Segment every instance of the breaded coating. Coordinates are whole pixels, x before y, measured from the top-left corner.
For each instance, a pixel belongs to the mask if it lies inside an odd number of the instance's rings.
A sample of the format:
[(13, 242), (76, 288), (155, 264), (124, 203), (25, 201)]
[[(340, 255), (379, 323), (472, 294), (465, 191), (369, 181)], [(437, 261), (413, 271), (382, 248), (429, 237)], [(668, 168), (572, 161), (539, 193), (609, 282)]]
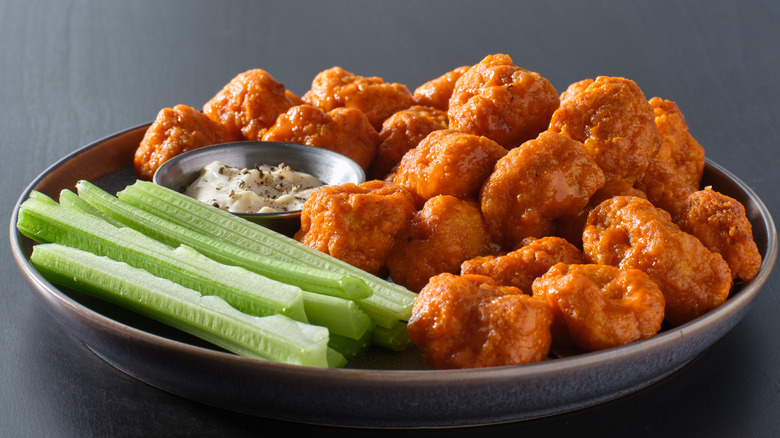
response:
[(476, 275), (461, 276), (445, 273), (433, 277), (420, 293), (416, 301), (407, 328), (410, 336), (429, 365), (437, 369), (459, 369), (521, 364), (538, 362), (547, 359), (551, 342), (550, 326), (553, 318), (551, 309), (546, 303), (524, 294), (517, 288), (499, 285), (488, 277)]
[(413, 93), (413, 99), (415, 104), (437, 108), (446, 112), (449, 106), (449, 101), (455, 86), (456, 81), (471, 67), (467, 65), (456, 68), (419, 86)]
[(159, 167), (169, 159), (184, 152), (202, 147), (237, 140), (223, 126), (211, 120), (201, 112), (189, 106), (180, 104), (172, 108), (165, 108), (159, 111), (153, 123), (149, 126), (134, 155), (134, 165), (137, 176), (144, 180), (151, 180)]
[(655, 97), (649, 101), (654, 110), (656, 127), (661, 141), (659, 149), (651, 161), (644, 175), (637, 183), (637, 187), (644, 191), (653, 204), (670, 212), (673, 218), (677, 218), (684, 202), (691, 193), (698, 190), (704, 167), (704, 149), (691, 135), (682, 113), (674, 102)]
[(599, 204), (605, 200), (615, 196), (636, 196), (645, 199), (647, 198), (646, 194), (642, 191), (622, 181), (610, 181), (596, 191), (594, 195), (590, 198), (587, 205), (581, 210), (573, 215), (564, 215), (558, 218), (554, 222), (554, 229), (552, 234), (563, 238), (578, 248), (582, 248), (582, 234), (589, 212)]
[(448, 114), (451, 128), (470, 134), (486, 136), (509, 149), (535, 137), (547, 128), (553, 113), (559, 106), (559, 98), (557, 92), (550, 82), (539, 74), (514, 65), (510, 56), (503, 54), (495, 54), (486, 57), (468, 70), (457, 80), (449, 102)]
[(507, 150), (489, 138), (462, 133), (451, 129), (433, 131), (403, 156), (392, 181), (407, 188), (413, 195), (418, 209), (427, 200), (437, 195), (445, 194), (463, 198), (476, 198), (481, 186), (493, 170), (494, 166), (499, 159), (507, 154)]
[(584, 89), (567, 96), (553, 115), (549, 125), (549, 129), (581, 142), (603, 170), (607, 181), (620, 180), (632, 185), (644, 175), (651, 159), (659, 148), (660, 140), (655, 126), (653, 109), (636, 83), (626, 78), (599, 76)]
[(440, 195), (429, 199), (421, 210), (414, 215), (405, 229), (398, 234), (396, 241), (387, 258), (387, 263), (389, 274), (393, 281), (418, 293), (431, 277), (444, 272), (459, 273), (461, 261), (493, 252), (499, 248), (492, 240), (484, 224), (480, 210), (475, 202), (463, 200), (449, 195)]
[(532, 285), (535, 279), (541, 276), (557, 263), (578, 264), (586, 263), (581, 250), (562, 238), (553, 236), (547, 236), (540, 238), (525, 238), (519, 248), (506, 253), (500, 253), (478, 257), (467, 260), (462, 263), (460, 271), (461, 275), (474, 274), (489, 276), (501, 285), (517, 287), (525, 293), (531, 295)]
[(290, 107), (303, 103), (300, 98), (285, 88), (283, 84), (277, 81), (267, 71), (260, 69), (253, 69), (239, 74), (229, 82), (213, 97), (204, 105), (203, 112), (214, 121), (226, 127), (232, 136), (246, 140), (260, 140), (266, 129), (273, 125), (278, 115), (287, 111)]
[(573, 83), (568, 86), (560, 95), (560, 103), (570, 100), (570, 99), (586, 89), (586, 88), (595, 81), (592, 79), (588, 78)]
[(703, 190), (694, 192), (688, 197), (681, 210), (680, 219), (678, 223), (681, 229), (695, 236), (712, 251), (721, 254), (728, 264), (732, 273), (732, 277), (747, 281), (756, 276), (760, 269), (762, 258), (753, 237), (751, 224), (746, 214), (744, 206), (737, 200), (707, 187)]
[(541, 237), (552, 234), (555, 219), (565, 215), (575, 215), (586, 206), (590, 197), (605, 184), (604, 174), (581, 143), (554, 132), (545, 132), (511, 151), (498, 161), (493, 172), (484, 183), (480, 195), (481, 209), (489, 230), (504, 249), (514, 248), (527, 237)]
[(386, 258), (398, 232), (402, 230), (416, 211), (410, 194), (400, 186), (386, 182), (373, 180), (357, 185), (351, 183), (335, 186), (327, 186), (315, 192), (304, 205), (301, 215), (301, 229), (293, 236), (296, 240), (373, 274), (381, 276), (386, 272)]
[(384, 179), (399, 162), (405, 153), (417, 146), (420, 141), (433, 131), (448, 128), (448, 123), (446, 111), (427, 106), (415, 105), (407, 109), (397, 112), (385, 120), (379, 133), (379, 143), (376, 157), (369, 172), (369, 177), (373, 179)]
[(365, 116), (361, 111), (351, 108), (336, 108), (328, 112), (313, 106), (305, 104), (292, 107), (287, 111), (279, 116), (275, 122), (261, 138), (265, 141), (276, 141), (302, 144), (331, 150), (342, 154), (354, 160), (364, 171), (368, 170), (376, 155), (378, 140), (378, 135)]
[(652, 205), (648, 200), (629, 196), (617, 196), (604, 201), (590, 212), (583, 234), (583, 246), (586, 256), (590, 262), (615, 266), (624, 269), (636, 268), (645, 272), (660, 286), (666, 301), (665, 316), (667, 322), (674, 326), (686, 323), (717, 307), (727, 299), (732, 285), (731, 273), (727, 264), (719, 254), (711, 251), (694, 236), (682, 231), (671, 219), (669, 213)]
[(413, 104), (412, 94), (404, 84), (385, 82), (381, 77), (368, 77), (356, 75), (336, 66), (319, 73), (313, 80), (311, 89), (304, 94), (303, 99), (306, 103), (319, 107), (326, 111), (341, 107), (354, 108), (362, 111), (368, 118), (373, 127), (379, 132), (384, 120), (400, 110), (408, 108)]
[(558, 263), (533, 283), (533, 297), (545, 301), (553, 310), (554, 319), (551, 330), (553, 336), (551, 350), (557, 354), (567, 355), (576, 350), (595, 351), (615, 347), (651, 337), (660, 331), (664, 318), (665, 300), (660, 288), (646, 273), (638, 269), (620, 269), (611, 265), (582, 264), (574, 265)]

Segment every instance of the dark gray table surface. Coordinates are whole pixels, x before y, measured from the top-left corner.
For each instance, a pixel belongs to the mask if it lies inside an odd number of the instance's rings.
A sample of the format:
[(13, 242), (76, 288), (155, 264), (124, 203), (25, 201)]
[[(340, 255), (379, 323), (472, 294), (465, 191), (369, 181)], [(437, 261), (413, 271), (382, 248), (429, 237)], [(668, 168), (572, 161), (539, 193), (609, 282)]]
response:
[[(730, 169), (757, 192), (774, 215), (780, 207), (777, 170), (780, 110), (779, 2), (751, 1), (626, 2), (622, 1), (304, 1), (82, 1), (0, 0), (0, 145), (4, 164), (2, 200), (7, 225), (11, 210), (26, 185), (51, 164), (81, 146), (122, 129), (152, 120), (159, 109), (181, 103), (199, 107), (238, 72), (263, 67), (299, 96), (305, 92), (319, 71), (337, 65), (355, 73), (406, 84), (412, 89), (456, 66), (475, 63), (489, 53), (507, 53), (522, 67), (542, 73), (560, 91), (573, 81), (605, 74), (634, 79), (648, 96), (660, 96), (676, 101), (708, 157)], [(1, 252), (2, 279), (0, 311), (0, 436), (250, 436), (277, 433), (320, 432), (334, 429), (262, 419), (209, 408), (141, 383), (109, 366), (56, 324), (30, 293), (7, 248)], [(543, 419), (460, 430), (406, 431), (428, 435), (494, 433), (522, 436), (658, 436), (769, 437), (780, 431), (780, 280), (774, 274), (746, 316), (734, 329), (682, 371), (645, 390), (599, 406)], [(364, 435), (365, 430), (337, 429), (342, 435)], [(396, 431), (374, 431), (379, 436)]]

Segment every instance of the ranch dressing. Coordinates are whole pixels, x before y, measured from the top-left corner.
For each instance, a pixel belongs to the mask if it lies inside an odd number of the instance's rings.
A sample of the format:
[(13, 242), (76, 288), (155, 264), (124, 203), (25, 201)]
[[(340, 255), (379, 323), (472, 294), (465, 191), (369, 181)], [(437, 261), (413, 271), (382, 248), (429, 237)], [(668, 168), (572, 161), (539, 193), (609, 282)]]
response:
[(313, 176), (302, 172), (298, 172), (283, 164), (277, 166), (267, 165), (256, 165), (252, 169), (232, 167), (215, 160), (201, 170), (199, 176), (185, 191), (187, 195), (227, 211), (241, 213), (268, 213), (300, 210), (311, 194), (325, 184)]

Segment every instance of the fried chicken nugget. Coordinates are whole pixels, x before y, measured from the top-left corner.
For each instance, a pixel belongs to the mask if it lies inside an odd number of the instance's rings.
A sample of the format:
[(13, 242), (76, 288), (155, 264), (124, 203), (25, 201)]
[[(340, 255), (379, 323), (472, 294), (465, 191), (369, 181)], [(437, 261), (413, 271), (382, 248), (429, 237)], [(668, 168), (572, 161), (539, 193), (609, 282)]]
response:
[(416, 205), (420, 207), (425, 201), (437, 195), (445, 194), (463, 198), (476, 198), (481, 186), (493, 170), (495, 163), (507, 154), (507, 150), (495, 142), (485, 137), (463, 133), (450, 129), (432, 131), (415, 148), (410, 150), (403, 156), (392, 181), (410, 190), (415, 198)]
[(560, 96), (560, 103), (563, 104), (564, 102), (569, 100), (586, 89), (586, 88), (595, 81), (592, 79), (588, 78), (573, 83), (568, 86), (567, 89), (562, 92)]
[(354, 160), (364, 171), (368, 170), (376, 155), (379, 138), (377, 133), (362, 112), (353, 108), (336, 108), (327, 112), (319, 108), (307, 104), (303, 104), (292, 107), (284, 113), (280, 114), (274, 123), (262, 137), (262, 141), (275, 141), (295, 143), (328, 149), (342, 154)]
[(433, 277), (420, 293), (413, 307), (412, 315), (407, 326), (409, 334), (427, 362), (436, 369), (453, 369), (498, 366), (531, 363), (544, 360), (548, 357), (551, 341), (550, 325), (553, 319), (552, 311), (546, 303), (524, 294), (517, 288), (499, 285), (488, 277), (476, 275), (461, 276), (445, 273)]
[(169, 159), (184, 152), (202, 147), (237, 140), (223, 126), (213, 121), (201, 112), (189, 106), (180, 104), (172, 108), (165, 108), (159, 111), (153, 123), (149, 126), (134, 155), (134, 165), (137, 176), (145, 180), (151, 180), (159, 167)]
[(403, 229), (416, 211), (410, 194), (400, 186), (388, 182), (372, 180), (358, 185), (350, 183), (336, 186), (327, 186), (315, 192), (304, 205), (301, 214), (301, 229), (293, 236), (296, 240), (373, 274), (383, 276), (386, 270), (385, 260), (398, 232)]
[(659, 149), (652, 159), (643, 177), (638, 180), (636, 186), (647, 194), (649, 200), (655, 205), (668, 211), (672, 214), (673, 219), (677, 218), (685, 201), (690, 194), (698, 190), (705, 163), (704, 158), (705, 153), (703, 148), (690, 133), (682, 113), (674, 102), (655, 97), (648, 101), (654, 110), (656, 127), (661, 141)]
[(632, 185), (644, 175), (651, 159), (659, 148), (660, 140), (655, 126), (653, 109), (636, 83), (626, 78), (599, 76), (582, 90), (582, 86), (588, 82), (575, 84), (570, 94), (566, 96), (550, 120), (549, 129), (581, 142), (603, 170), (607, 181), (620, 180)]
[(553, 113), (559, 106), (559, 97), (556, 90), (547, 79), (538, 74), (514, 65), (510, 56), (503, 54), (495, 54), (486, 57), (468, 70), (457, 80), (449, 102), (448, 114), (451, 128), (470, 134), (485, 136), (510, 149), (536, 136), (547, 128)]
[(665, 313), (666, 321), (674, 326), (685, 323), (717, 307), (728, 298), (732, 282), (731, 274), (728, 265), (720, 254), (711, 251), (694, 236), (683, 231), (672, 221), (669, 213), (652, 205), (648, 200), (629, 196), (617, 196), (604, 201), (590, 212), (583, 234), (583, 249), (589, 261), (618, 267), (622, 269), (636, 268), (644, 271), (660, 286), (666, 301)]
[(527, 237), (542, 237), (551, 233), (555, 219), (565, 215), (574, 215), (587, 205), (589, 198), (605, 184), (603, 172), (581, 143), (554, 132), (544, 132), (537, 137), (512, 150), (497, 162), (493, 171), (483, 185), (479, 196), (482, 212), (489, 230), (495, 239), (506, 249), (514, 248)]
[(447, 195), (439, 195), (428, 200), (422, 209), (413, 216), (405, 229), (398, 234), (395, 243), (387, 257), (388, 272), (393, 281), (415, 292), (419, 292), (432, 276), (445, 272), (458, 273), (462, 261), (493, 252), (499, 249), (488, 234), (480, 211), (476, 203)]
[(405, 153), (417, 146), (420, 141), (433, 131), (448, 128), (447, 112), (428, 106), (415, 105), (406, 109), (397, 112), (385, 120), (379, 133), (379, 143), (376, 157), (369, 172), (370, 179), (384, 179), (399, 162)]
[(430, 106), (444, 111), (448, 110), (450, 98), (454, 89), (456, 81), (471, 67), (467, 65), (456, 68), (419, 86), (413, 93), (413, 100), (416, 105)]
[(227, 128), (231, 135), (237, 138), (247, 140), (259, 140), (267, 128), (273, 125), (278, 115), (285, 112), (291, 107), (303, 103), (300, 98), (285, 88), (283, 84), (277, 81), (267, 71), (260, 69), (252, 69), (239, 74), (229, 82), (213, 97), (204, 105), (203, 111), (208, 117)]
[(569, 214), (561, 216), (554, 221), (554, 226), (553, 235), (561, 237), (577, 247), (582, 248), (582, 234), (589, 212), (599, 204), (605, 200), (615, 196), (635, 196), (646, 199), (647, 195), (642, 191), (622, 181), (612, 181), (606, 183), (602, 188), (598, 189), (590, 199), (585, 207), (574, 215)]
[(506, 253), (501, 253), (477, 257), (464, 261), (461, 265), (460, 275), (474, 274), (483, 275), (493, 278), (498, 284), (516, 287), (530, 295), (532, 290), (532, 285), (535, 279), (541, 276), (557, 263), (576, 264), (585, 264), (584, 256), (580, 250), (563, 238), (552, 236), (548, 236), (540, 238), (525, 238), (520, 248)]
[(318, 74), (314, 79), (310, 90), (304, 94), (303, 99), (306, 103), (319, 107), (326, 111), (341, 107), (355, 108), (362, 111), (368, 118), (374, 128), (379, 131), (384, 120), (396, 112), (409, 107), (413, 104), (412, 94), (404, 84), (385, 82), (381, 77), (367, 77), (356, 75), (339, 67), (335, 66)]
[(681, 209), (680, 219), (678, 223), (681, 229), (695, 236), (712, 251), (721, 254), (730, 267), (733, 279), (739, 278), (744, 281), (748, 281), (757, 275), (761, 267), (762, 257), (753, 238), (752, 227), (743, 205), (735, 199), (707, 187), (703, 190), (694, 192), (686, 200)]
[(551, 350), (557, 354), (567, 355), (578, 349), (589, 351), (601, 350), (626, 344), (651, 337), (660, 331), (664, 319), (665, 299), (658, 285), (644, 272), (638, 269), (621, 269), (609, 265), (557, 263), (533, 283), (533, 297), (547, 302), (553, 311), (554, 318), (551, 330), (553, 336)]

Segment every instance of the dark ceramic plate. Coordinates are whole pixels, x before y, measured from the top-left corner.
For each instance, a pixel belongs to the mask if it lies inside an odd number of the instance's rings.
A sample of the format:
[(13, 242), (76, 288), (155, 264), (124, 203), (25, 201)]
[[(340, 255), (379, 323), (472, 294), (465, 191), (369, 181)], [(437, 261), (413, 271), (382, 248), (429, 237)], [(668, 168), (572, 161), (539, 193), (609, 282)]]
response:
[[(219, 350), (203, 342), (136, 315), (74, 291), (55, 287), (44, 279), (27, 261), (33, 243), (16, 232), (17, 205), (10, 223), (11, 247), (18, 265), (35, 294), (57, 321), (107, 362), (141, 381), (178, 395), (213, 406), (264, 417), (310, 423), (349, 426), (406, 428), (419, 427), (444, 427), (498, 423), (547, 416), (598, 404), (641, 389), (679, 370), (728, 332), (747, 313), (749, 306), (768, 279), (777, 255), (776, 228), (765, 206), (747, 186), (723, 168), (708, 161), (702, 182), (744, 203), (764, 262), (758, 277), (747, 283), (736, 286), (726, 304), (687, 324), (663, 332), (648, 340), (604, 351), (528, 365), (479, 369), (439, 371), (427, 369), (415, 349), (400, 354), (370, 350), (364, 358), (345, 369), (323, 369), (279, 364), (240, 357)], [(72, 188), (79, 179), (87, 179), (114, 193), (135, 180), (131, 157), (147, 126), (142, 125), (93, 143), (64, 158), (42, 173), (20, 196), (20, 203), (35, 189), (56, 198), (62, 188)]]

